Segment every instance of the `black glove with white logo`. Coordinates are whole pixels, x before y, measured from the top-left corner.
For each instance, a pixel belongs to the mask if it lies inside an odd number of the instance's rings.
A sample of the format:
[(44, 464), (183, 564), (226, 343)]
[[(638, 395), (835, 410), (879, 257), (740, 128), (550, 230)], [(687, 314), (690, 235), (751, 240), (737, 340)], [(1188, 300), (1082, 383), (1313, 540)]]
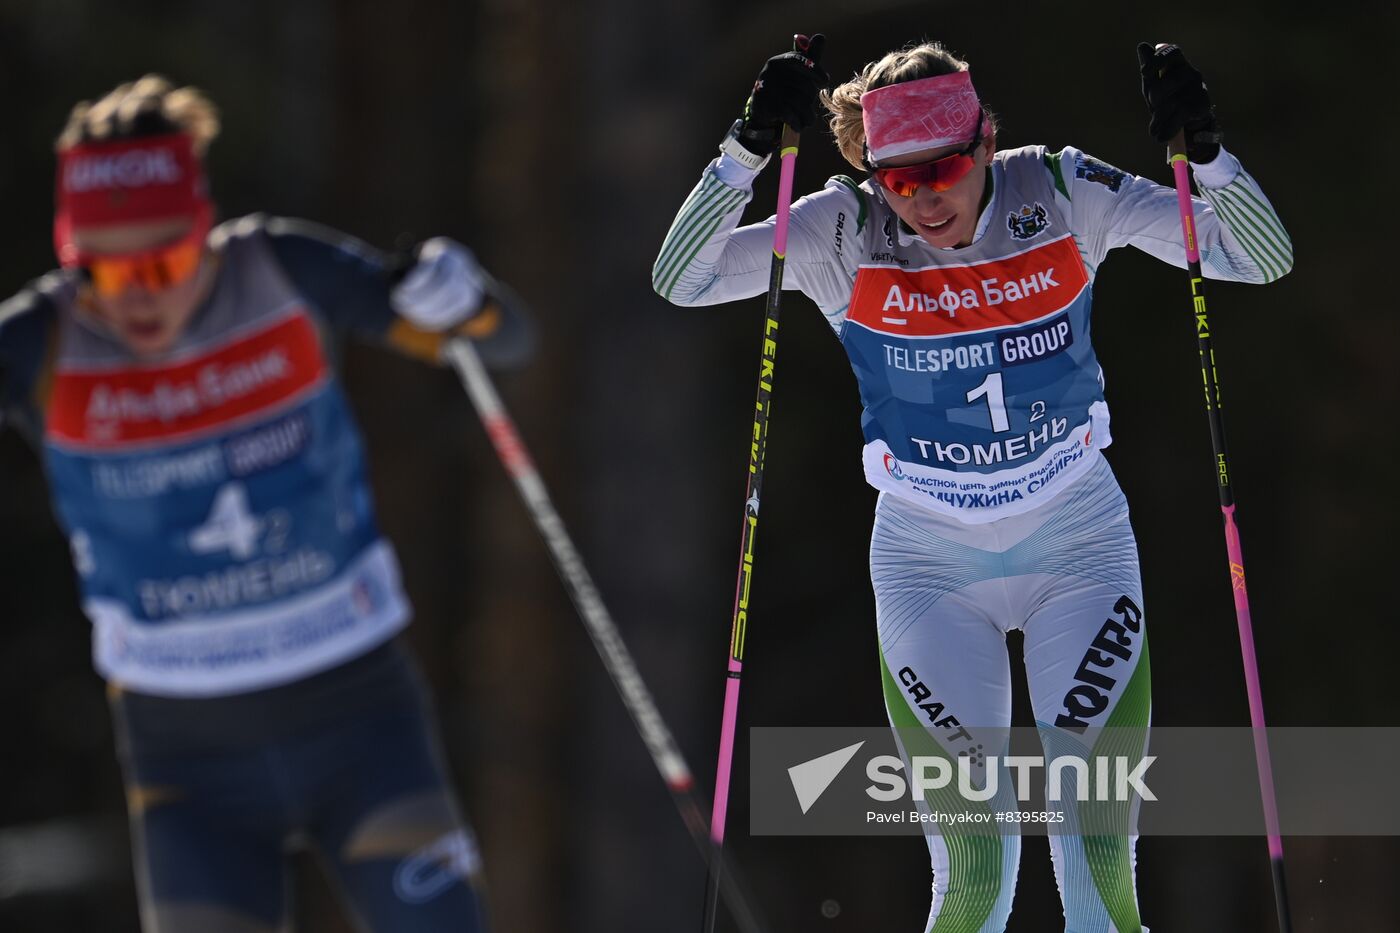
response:
[(1143, 95), (1150, 111), (1149, 132), (1158, 143), (1167, 143), (1180, 131), (1184, 130), (1188, 160), (1198, 164), (1210, 163), (1218, 155), (1223, 134), (1219, 130), (1206, 85), (1200, 72), (1191, 66), (1177, 46), (1168, 44), (1155, 47), (1144, 41), (1137, 46)]
[(829, 77), (818, 63), (826, 40), (822, 33), (809, 37), (796, 37), (794, 50), (769, 58), (762, 68), (745, 107), (744, 114), (736, 132), (738, 142), (747, 150), (757, 156), (766, 157), (777, 147), (784, 123), (800, 132), (815, 122), (817, 118), (819, 93), (829, 84)]

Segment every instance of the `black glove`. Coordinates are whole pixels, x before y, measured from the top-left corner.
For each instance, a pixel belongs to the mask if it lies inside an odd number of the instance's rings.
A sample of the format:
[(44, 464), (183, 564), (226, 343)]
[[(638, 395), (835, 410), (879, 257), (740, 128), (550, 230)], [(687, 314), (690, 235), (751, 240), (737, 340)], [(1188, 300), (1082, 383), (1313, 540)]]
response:
[(825, 41), (824, 34), (815, 34), (808, 40), (805, 50), (795, 50), (772, 57), (763, 66), (746, 105), (741, 125), (738, 131), (738, 140), (745, 149), (759, 156), (767, 156), (777, 147), (784, 123), (800, 132), (816, 121), (819, 92), (829, 84), (829, 77), (818, 63)]
[(1158, 143), (1167, 143), (1180, 131), (1185, 131), (1187, 157), (1191, 162), (1201, 164), (1213, 161), (1218, 154), (1223, 135), (1219, 130), (1209, 95), (1201, 74), (1185, 58), (1178, 46), (1168, 44), (1156, 49), (1151, 43), (1142, 42), (1137, 46), (1143, 94), (1150, 112), (1149, 132)]

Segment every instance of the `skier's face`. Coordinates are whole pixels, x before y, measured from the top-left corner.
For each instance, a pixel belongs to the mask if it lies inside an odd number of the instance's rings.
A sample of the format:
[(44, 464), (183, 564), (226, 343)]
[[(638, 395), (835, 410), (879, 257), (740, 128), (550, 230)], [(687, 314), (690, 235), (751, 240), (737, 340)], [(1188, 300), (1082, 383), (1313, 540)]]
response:
[[(212, 265), (204, 256), (202, 243), (182, 244), (192, 231), (192, 221), (179, 219), (112, 226), (74, 234), (78, 247), (95, 257), (88, 270), (90, 307), (130, 350), (139, 356), (157, 355), (169, 349), (187, 326), (212, 277)], [(137, 262), (127, 261), (132, 255), (139, 257)]]
[[(986, 167), (995, 151), (995, 137), (990, 137), (979, 144), (972, 154), (974, 163), (972, 170), (945, 191), (935, 191), (927, 185), (920, 185), (911, 196), (905, 197), (882, 188), (885, 199), (897, 216), (931, 245), (939, 248), (962, 247), (972, 243), (986, 185)], [(885, 160), (879, 164), (881, 168), (909, 166), (930, 162), (965, 151), (964, 147), (953, 146), (914, 152)]]

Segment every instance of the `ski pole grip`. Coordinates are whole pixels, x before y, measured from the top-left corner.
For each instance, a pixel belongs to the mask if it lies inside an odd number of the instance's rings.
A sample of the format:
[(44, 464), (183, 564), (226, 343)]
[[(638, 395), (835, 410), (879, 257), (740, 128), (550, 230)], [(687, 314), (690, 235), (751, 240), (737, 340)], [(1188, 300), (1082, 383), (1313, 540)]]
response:
[[(818, 34), (810, 36), (798, 33), (793, 35), (792, 51), (801, 54), (815, 64), (819, 64), (825, 41), (824, 35)], [(779, 152), (792, 149), (796, 149), (799, 143), (799, 132), (785, 123), (782, 128), (780, 140)]]
[[(1172, 164), (1175, 160), (1175, 156), (1186, 156), (1185, 128), (1183, 128), (1176, 133), (1167, 143), (1168, 165)], [(1155, 50), (1159, 51), (1169, 45), (1168, 43), (1155, 43)]]
[(1186, 149), (1185, 132), (1184, 129), (1179, 131), (1169, 141), (1167, 145), (1168, 160), (1169, 164), (1173, 161), (1176, 156), (1186, 156)]
[(396, 318), (386, 335), (386, 342), (396, 351), (425, 362), (440, 364), (445, 362), (445, 352), (448, 342), (454, 339), (481, 339), (493, 333), (501, 324), (503, 313), (500, 303), (489, 296), (479, 311), (460, 325), (444, 331), (428, 331), (418, 327), (403, 318)]
[(810, 36), (803, 34), (794, 34), (792, 50), (803, 55), (815, 63), (819, 63), (824, 48), (825, 38), (821, 33)]

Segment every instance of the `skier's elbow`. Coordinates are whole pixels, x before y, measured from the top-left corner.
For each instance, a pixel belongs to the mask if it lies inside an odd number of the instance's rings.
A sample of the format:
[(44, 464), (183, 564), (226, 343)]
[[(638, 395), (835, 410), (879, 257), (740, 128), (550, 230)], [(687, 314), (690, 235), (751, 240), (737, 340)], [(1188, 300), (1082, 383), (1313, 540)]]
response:
[(702, 299), (705, 289), (696, 287), (693, 283), (682, 281), (672, 274), (667, 274), (660, 269), (660, 261), (652, 271), (652, 286), (655, 293), (673, 305), (684, 307), (694, 306), (703, 303)]
[(1279, 254), (1276, 262), (1264, 270), (1265, 274), (1264, 283), (1270, 283), (1281, 278), (1293, 269), (1294, 259), (1293, 247), (1290, 240), (1285, 239), (1280, 245)]
[(668, 286), (665, 275), (664, 277), (659, 269), (660, 261), (658, 260), (652, 271), (651, 281), (654, 292), (659, 296), (669, 302), (680, 304), (684, 303), (673, 297), (672, 291)]

